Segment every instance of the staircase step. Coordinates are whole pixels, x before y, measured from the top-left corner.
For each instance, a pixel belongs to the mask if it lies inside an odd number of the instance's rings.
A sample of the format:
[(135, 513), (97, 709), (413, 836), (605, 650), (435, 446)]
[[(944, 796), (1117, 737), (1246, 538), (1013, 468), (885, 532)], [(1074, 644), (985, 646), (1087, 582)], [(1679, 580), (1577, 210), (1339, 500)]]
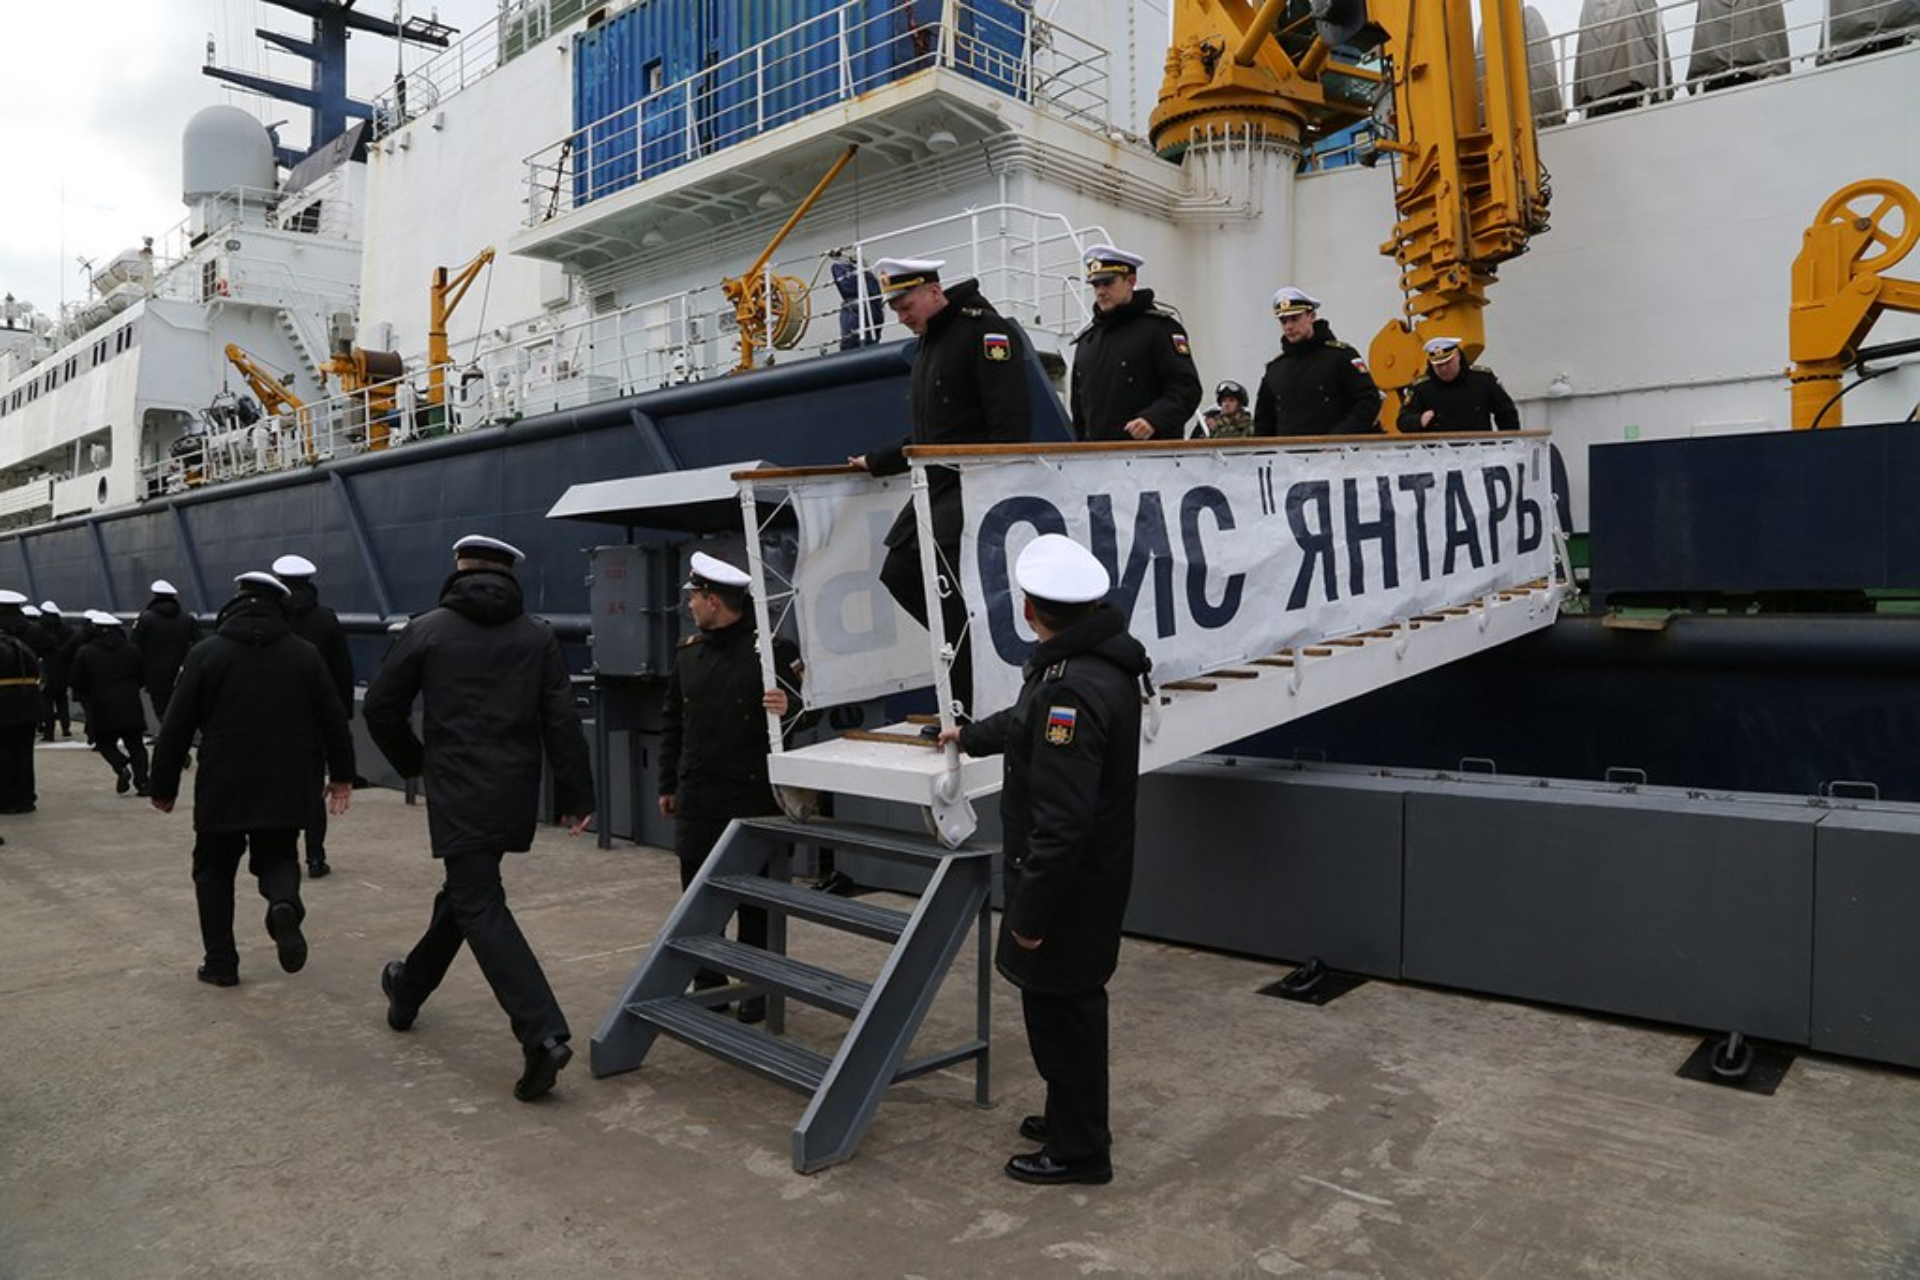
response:
[(969, 855), (991, 855), (999, 846), (967, 844), (956, 850), (948, 850), (922, 835), (836, 820), (817, 819), (801, 823), (781, 816), (740, 819), (742, 825), (789, 841), (868, 853), (925, 864), (950, 856)]
[(781, 1084), (811, 1093), (819, 1087), (830, 1065), (829, 1058), (790, 1041), (773, 1037), (678, 996), (674, 996), (627, 1005), (628, 1012), (687, 1044)]
[(712, 934), (673, 939), (667, 944), (674, 950), (697, 958), (711, 968), (761, 984), (793, 996), (810, 1005), (851, 1018), (864, 1006), (871, 989), (870, 984), (789, 957)]
[(752, 875), (714, 876), (708, 883), (738, 900), (877, 940), (889, 942), (897, 940), (905, 930), (911, 918), (908, 913), (853, 899), (839, 897), (799, 885)]

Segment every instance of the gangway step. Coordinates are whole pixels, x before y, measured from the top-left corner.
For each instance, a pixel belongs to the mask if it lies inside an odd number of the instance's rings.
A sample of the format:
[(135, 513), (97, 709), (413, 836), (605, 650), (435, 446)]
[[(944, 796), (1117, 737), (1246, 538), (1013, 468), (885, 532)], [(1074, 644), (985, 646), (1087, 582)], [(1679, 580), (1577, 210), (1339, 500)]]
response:
[(755, 946), (744, 944), (716, 935), (699, 935), (673, 939), (667, 944), (675, 950), (697, 958), (709, 967), (794, 997), (810, 1005), (851, 1018), (865, 1005), (871, 990), (871, 984)]
[(712, 877), (708, 884), (737, 900), (880, 941), (891, 942), (900, 939), (911, 918), (907, 913), (865, 902), (839, 897), (803, 886), (752, 875), (721, 875)]
[(639, 1002), (626, 1006), (628, 1013), (686, 1044), (772, 1081), (810, 1094), (815, 1092), (825, 1077), (831, 1062), (826, 1056), (784, 1039), (779, 1039), (739, 1023), (678, 995)]

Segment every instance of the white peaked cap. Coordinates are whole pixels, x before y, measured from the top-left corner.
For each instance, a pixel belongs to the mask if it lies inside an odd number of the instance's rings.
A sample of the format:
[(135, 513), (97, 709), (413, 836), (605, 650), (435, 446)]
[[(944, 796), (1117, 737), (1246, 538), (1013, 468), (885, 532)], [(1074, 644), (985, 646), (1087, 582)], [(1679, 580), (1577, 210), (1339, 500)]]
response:
[(686, 587), (697, 589), (709, 586), (715, 586), (743, 590), (749, 586), (750, 579), (747, 573), (718, 558), (703, 552), (694, 552), (690, 561), (690, 577)]
[(1277, 291), (1273, 299), (1273, 308), (1277, 314), (1283, 315), (1311, 309), (1316, 310), (1321, 306), (1320, 300), (1293, 286), (1284, 286)]
[(1096, 244), (1087, 249), (1083, 262), (1088, 278), (1132, 273), (1145, 264), (1145, 257), (1109, 244)]
[(281, 577), (310, 577), (317, 573), (317, 568), (310, 560), (295, 554), (279, 556), (271, 565), (272, 573)]
[(290, 590), (280, 579), (269, 573), (261, 571), (246, 571), (234, 577), (235, 586), (242, 590), (252, 587), (269, 590), (280, 596), (287, 596), (291, 594)]
[(1015, 568), (1015, 581), (1025, 594), (1065, 605), (1103, 600), (1111, 588), (1111, 580), (1107, 570), (1091, 552), (1070, 538), (1057, 534), (1043, 534), (1029, 543), (1019, 556)]
[(0, 605), (23, 605), (28, 603), (28, 598), (23, 594), (17, 591), (6, 589), (0, 589)]
[(36, 606), (30, 604), (26, 604), (21, 607), (22, 614), (28, 617), (42, 617), (42, 611)]
[(1426, 342), (1423, 348), (1431, 362), (1438, 362), (1446, 358), (1461, 346), (1461, 339), (1454, 337), (1435, 337)]
[(50, 600), (44, 600), (38, 605), (44, 614), (52, 614), (57, 615), (62, 612), (57, 604)]
[(524, 553), (517, 548), (501, 540), (478, 534), (468, 534), (458, 539), (452, 546), (456, 556), (486, 559), (510, 565), (519, 563), (525, 559)]
[(151, 593), (158, 595), (178, 595), (177, 589), (168, 581), (164, 579), (155, 579), (151, 584), (149, 589)]
[(99, 610), (88, 610), (82, 615), (89, 621), (98, 626), (109, 627), (122, 625), (119, 619), (113, 614)]
[(945, 261), (934, 259), (884, 258), (874, 262), (871, 267), (880, 284), (883, 296), (892, 297), (922, 284), (939, 281), (939, 270), (945, 266)]

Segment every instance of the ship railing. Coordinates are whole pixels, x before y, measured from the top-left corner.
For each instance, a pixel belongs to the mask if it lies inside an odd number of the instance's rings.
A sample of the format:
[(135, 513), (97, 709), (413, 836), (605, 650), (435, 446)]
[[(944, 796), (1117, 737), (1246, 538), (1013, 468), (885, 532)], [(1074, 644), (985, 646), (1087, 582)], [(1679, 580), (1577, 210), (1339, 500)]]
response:
[(1111, 125), (1108, 55), (1103, 47), (1005, 0), (942, 0), (938, 24), (914, 25), (910, 0), (881, 7), (872, 0), (851, 0), (690, 76), (633, 100), (618, 102), (623, 86), (608, 86), (613, 108), (528, 158), (528, 225), (534, 226), (699, 158), (928, 69), (946, 69), (1104, 133)]
[[(210, 241), (223, 247), (237, 238), (243, 246), (247, 230), (263, 227), (342, 241), (359, 239), (359, 211), (342, 198), (327, 198), (282, 211), (278, 192), (235, 186), (214, 197), (209, 206), (227, 210), (227, 215), (218, 222), (196, 228), (197, 214), (182, 220), (151, 242), (153, 291), (156, 296), (202, 301), (219, 295), (218, 282), (227, 277), (230, 291), (234, 282), (216, 269), (209, 274), (204, 256), (195, 256), (200, 246)], [(334, 296), (338, 291), (313, 291), (313, 296)]]
[[(1854, 0), (1844, 5), (1804, 2), (1739, 4), (1696, 0), (1639, 0), (1606, 6), (1612, 13), (1604, 19), (1528, 42), (1536, 125), (1544, 128), (1800, 72), (1920, 40), (1920, 5), (1913, 0)], [(1329, 169), (1355, 163), (1365, 145), (1343, 132), (1314, 149), (1308, 168)]]
[[(511, 339), (469, 338), (453, 343), (453, 359), (442, 370), (445, 404), (429, 405), (425, 361), (408, 361), (408, 375), (366, 390), (309, 402), (299, 411), (240, 426), (211, 417), (169, 456), (141, 467), (140, 493), (155, 496), (287, 470), (556, 411), (733, 374), (740, 349), (733, 307), (717, 284), (656, 297), (561, 325), (546, 319), (506, 327)], [(758, 342), (764, 360), (787, 363), (911, 335), (879, 303), (867, 266), (878, 258), (912, 251), (945, 258), (948, 282), (971, 276), (1002, 313), (1020, 322), (1041, 349), (1059, 350), (1085, 322), (1084, 249), (1110, 237), (1102, 226), (1078, 226), (1059, 213), (1002, 203), (896, 228), (833, 249), (771, 262), (767, 274), (801, 279), (805, 287), (798, 301), (810, 317), (794, 342), (778, 349)], [(844, 298), (831, 270), (836, 261), (852, 270), (851, 297)]]

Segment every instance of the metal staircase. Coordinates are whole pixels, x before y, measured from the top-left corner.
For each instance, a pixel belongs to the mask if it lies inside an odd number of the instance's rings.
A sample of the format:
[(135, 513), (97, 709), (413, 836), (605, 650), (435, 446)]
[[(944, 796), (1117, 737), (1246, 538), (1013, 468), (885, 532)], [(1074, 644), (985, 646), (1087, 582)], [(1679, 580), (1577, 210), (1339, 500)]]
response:
[[(990, 953), (988, 898), (996, 846), (945, 847), (915, 836), (839, 822), (756, 818), (734, 821), (676, 906), (655, 943), (592, 1038), (591, 1067), (596, 1078), (638, 1068), (661, 1032), (752, 1073), (812, 1095), (792, 1137), (792, 1167), (806, 1174), (852, 1157), (890, 1084), (969, 1060), (975, 1064), (975, 1101), (988, 1104)], [(922, 869), (926, 886), (911, 910), (899, 910), (792, 884), (787, 878), (790, 845), (795, 842), (819, 843)], [(970, 928), (977, 936), (975, 1035), (957, 1046), (908, 1060), (907, 1052)], [(787, 956), (786, 923), (793, 918), (890, 945), (890, 950), (872, 983)], [(836, 1051), (826, 1054), (784, 1037), (786, 998), (852, 1020)], [(724, 937), (727, 922), (741, 905), (764, 908), (770, 915), (767, 949), (745, 945)], [(766, 1029), (736, 1023), (714, 1006), (758, 994), (769, 997)], [(697, 970), (722, 971), (744, 983), (690, 992)]]

